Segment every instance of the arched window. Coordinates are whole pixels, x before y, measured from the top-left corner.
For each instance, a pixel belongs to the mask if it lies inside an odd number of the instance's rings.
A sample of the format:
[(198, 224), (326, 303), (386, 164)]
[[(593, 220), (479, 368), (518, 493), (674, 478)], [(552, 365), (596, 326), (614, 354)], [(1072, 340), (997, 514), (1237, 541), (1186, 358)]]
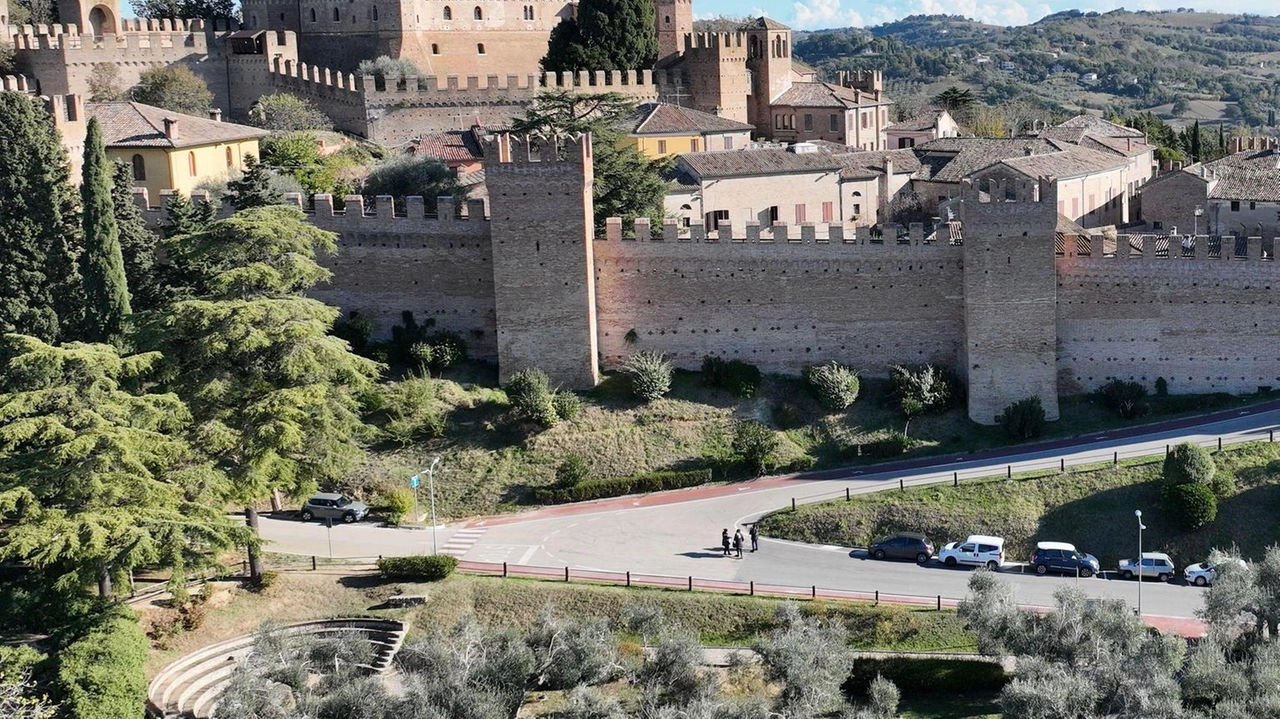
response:
[(131, 160), (132, 166), (132, 173), (134, 181), (146, 181), (146, 172), (145, 161), (142, 155), (138, 154), (134, 154)]
[(284, 22), (285, 20), (285, 13), (280, 13), (279, 18), (281, 22)]
[(225, 151), (226, 159), (226, 164), (228, 168), (232, 168), (234, 165), (234, 156), (232, 148), (228, 146)]
[(440, 55), (439, 45), (434, 43), (431, 46), (431, 51), (432, 55)]
[(191, 176), (194, 177), (197, 175), (197, 171), (196, 156), (193, 151), (188, 153), (188, 157), (189, 171)]
[(482, 43), (477, 44), (477, 51), (479, 55), (486, 55), (485, 45)]
[(334, 6), (333, 11), (333, 21), (337, 23), (340, 19), (340, 12), (338, 8)]
[(378, 9), (376, 5), (372, 7), (372, 18), (375, 23), (379, 20)]
[(443, 19), (447, 21), (453, 20), (451, 7), (447, 6), (443, 10)]
[(483, 20), (483, 12), (482, 7), (476, 6), (473, 11), (473, 15), (475, 20)]
[(313, 7), (310, 11), (310, 22), (317, 22), (317, 15), (316, 11)]

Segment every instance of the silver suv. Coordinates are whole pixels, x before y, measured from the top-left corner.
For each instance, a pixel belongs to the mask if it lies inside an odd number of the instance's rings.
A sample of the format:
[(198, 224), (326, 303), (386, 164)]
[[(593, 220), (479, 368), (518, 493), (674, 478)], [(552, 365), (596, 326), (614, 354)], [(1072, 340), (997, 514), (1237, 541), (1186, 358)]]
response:
[(300, 516), (303, 521), (309, 521), (314, 518), (340, 520), (346, 523), (353, 523), (364, 519), (370, 508), (362, 502), (353, 500), (341, 494), (335, 493), (319, 493), (311, 497), (301, 507)]

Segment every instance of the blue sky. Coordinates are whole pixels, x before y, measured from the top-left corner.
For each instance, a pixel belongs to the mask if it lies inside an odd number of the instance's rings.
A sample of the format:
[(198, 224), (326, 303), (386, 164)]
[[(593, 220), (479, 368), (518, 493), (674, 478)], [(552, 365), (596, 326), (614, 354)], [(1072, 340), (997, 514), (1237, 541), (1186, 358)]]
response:
[(1048, 14), (1069, 9), (1108, 11), (1121, 7), (1133, 10), (1170, 10), (1187, 6), (1206, 11), (1213, 9), (1234, 13), (1277, 14), (1277, 0), (1236, 0), (1225, 5), (1196, 4), (1193, 0), (1065, 0), (894, 0), (872, 3), (856, 0), (695, 0), (695, 11), (700, 18), (723, 14), (737, 16), (744, 14), (766, 15), (799, 29), (874, 25), (914, 14), (959, 14), (992, 24), (1017, 25), (1033, 22)]

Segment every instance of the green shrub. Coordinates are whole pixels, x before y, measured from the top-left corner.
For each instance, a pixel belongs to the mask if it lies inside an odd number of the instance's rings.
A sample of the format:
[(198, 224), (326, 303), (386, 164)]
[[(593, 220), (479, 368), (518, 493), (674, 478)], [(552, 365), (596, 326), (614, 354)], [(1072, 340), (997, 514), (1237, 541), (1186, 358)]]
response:
[(1042, 433), (1046, 422), (1046, 415), (1039, 397), (1028, 397), (1005, 408), (998, 419), (1006, 435), (1013, 440), (1023, 441), (1039, 437)]
[(560, 504), (585, 501), (643, 493), (685, 488), (712, 482), (712, 473), (710, 469), (689, 471), (652, 473), (623, 477), (580, 482), (573, 486), (540, 488), (534, 489), (534, 500), (540, 504)]
[(556, 487), (561, 488), (574, 486), (586, 481), (590, 474), (590, 465), (582, 456), (576, 453), (571, 453), (556, 467)]
[(640, 352), (630, 357), (623, 368), (623, 372), (628, 375), (633, 393), (636, 397), (645, 401), (652, 401), (660, 398), (670, 391), (673, 374), (673, 366), (664, 354), (652, 352)]
[(864, 697), (875, 678), (880, 675), (902, 687), (908, 687), (913, 693), (951, 696), (974, 693), (995, 693), (1004, 688), (1010, 678), (999, 664), (972, 660), (956, 661), (941, 659), (889, 658), (885, 659), (861, 659), (855, 663), (852, 673), (844, 687), (849, 696)]
[(801, 416), (800, 411), (795, 405), (786, 402), (774, 404), (771, 411), (772, 418), (775, 425), (784, 430), (793, 429), (802, 426), (804, 423)]
[(955, 372), (947, 368), (930, 365), (916, 366), (894, 366), (890, 368), (890, 380), (893, 388), (891, 395), (905, 416), (910, 417), (927, 412), (942, 411), (964, 405), (966, 397), (963, 382)]
[(753, 397), (762, 379), (760, 371), (755, 365), (737, 360), (726, 361), (719, 357), (709, 355), (704, 357), (702, 367), (704, 382), (709, 386), (726, 390), (744, 398)]
[(1205, 449), (1190, 443), (1182, 443), (1172, 448), (1163, 463), (1163, 476), (1167, 484), (1171, 486), (1187, 484), (1195, 484), (1210, 485), (1217, 469), (1211, 454)]
[(846, 409), (857, 399), (861, 387), (856, 371), (833, 361), (827, 364), (806, 368), (805, 377), (819, 402), (828, 409), (838, 411)]
[(906, 434), (894, 431), (885, 437), (860, 445), (861, 456), (875, 458), (890, 458), (903, 455), (911, 449), (913, 442)]
[(144, 668), (149, 648), (148, 641), (132, 612), (123, 608), (105, 608), (102, 619), (82, 635), (55, 654), (57, 666), (54, 693), (66, 715), (78, 719), (134, 719), (141, 715), (146, 696), (147, 683)]
[(1196, 530), (1214, 521), (1217, 513), (1217, 499), (1209, 487), (1201, 484), (1180, 484), (1165, 487), (1162, 493), (1164, 509), (1175, 524), (1188, 531)]
[(377, 564), (379, 571), (384, 578), (420, 581), (439, 581), (448, 577), (457, 567), (458, 559), (448, 555), (420, 555), (400, 557), (385, 557), (378, 560)]
[(380, 513), (384, 514), (388, 523), (394, 525), (401, 524), (414, 508), (415, 502), (414, 491), (403, 487), (398, 487), (381, 493), (375, 503)]
[(276, 584), (279, 579), (279, 572), (270, 570), (262, 572), (256, 581), (252, 581), (249, 586), (249, 590), (258, 593), (264, 593), (270, 590), (270, 588)]
[(774, 464), (774, 455), (780, 443), (777, 433), (771, 428), (754, 420), (736, 423), (732, 445), (733, 451), (738, 460), (757, 476), (764, 474)]
[(1115, 412), (1122, 418), (1129, 419), (1143, 416), (1150, 412), (1150, 407), (1145, 401), (1147, 390), (1140, 382), (1115, 379), (1102, 386), (1098, 391), (1098, 396), (1103, 405)]
[(379, 404), (385, 420), (381, 433), (388, 439), (404, 446), (424, 437), (437, 437), (444, 433), (448, 416), (448, 406), (438, 399), (436, 381), (426, 377), (416, 377), (410, 376), (401, 381), (384, 385), (379, 388), (381, 399), (368, 404)]
[(571, 392), (563, 391), (555, 393), (552, 399), (553, 408), (558, 419), (567, 421), (576, 417), (581, 411), (583, 405), (581, 399), (575, 394)]
[(341, 317), (335, 321), (331, 333), (335, 336), (347, 341), (353, 352), (366, 356), (375, 327), (373, 321), (353, 310), (345, 317)]
[(554, 427), (561, 420), (555, 404), (555, 393), (551, 390), (549, 377), (540, 369), (532, 368), (519, 371), (510, 377), (504, 389), (515, 412), (518, 416), (536, 423), (546, 428)]

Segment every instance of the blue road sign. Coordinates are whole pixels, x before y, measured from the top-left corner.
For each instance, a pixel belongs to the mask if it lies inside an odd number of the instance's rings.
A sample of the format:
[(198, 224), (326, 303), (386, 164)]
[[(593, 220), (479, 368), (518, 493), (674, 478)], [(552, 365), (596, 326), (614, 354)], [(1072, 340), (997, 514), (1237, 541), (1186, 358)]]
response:
[(409, 480), (410, 488), (415, 489), (419, 487), (421, 482), (420, 475), (413, 475)]

